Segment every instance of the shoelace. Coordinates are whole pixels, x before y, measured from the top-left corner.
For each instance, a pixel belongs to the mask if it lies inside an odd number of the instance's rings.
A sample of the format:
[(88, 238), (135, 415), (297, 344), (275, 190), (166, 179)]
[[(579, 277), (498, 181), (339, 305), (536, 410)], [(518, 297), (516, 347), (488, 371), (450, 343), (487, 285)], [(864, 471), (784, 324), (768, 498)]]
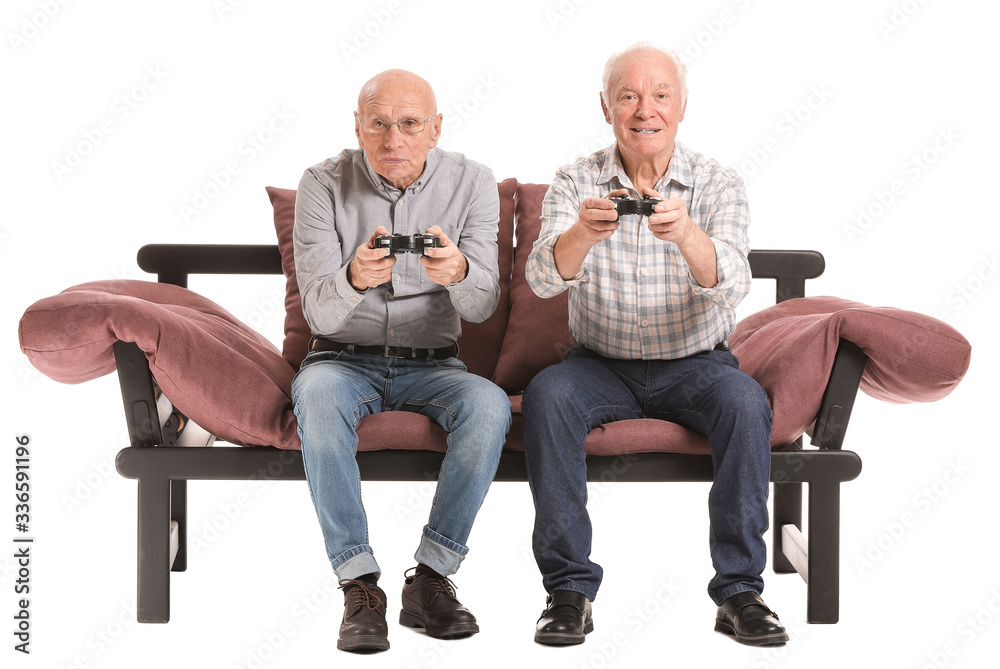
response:
[[(339, 583), (340, 588), (343, 589), (350, 595), (352, 604), (366, 607), (373, 610), (378, 608), (381, 605), (385, 605), (380, 596), (376, 587), (358, 579), (341, 579)], [(354, 586), (351, 590), (347, 591), (346, 588), (353, 585)]]
[(417, 568), (412, 567), (404, 573), (404, 578), (409, 578), (412, 570), (414, 578), (420, 577), (426, 579), (432, 592), (441, 592), (453, 600), (457, 601), (456, 585), (447, 577), (439, 577), (425, 571), (417, 571)]

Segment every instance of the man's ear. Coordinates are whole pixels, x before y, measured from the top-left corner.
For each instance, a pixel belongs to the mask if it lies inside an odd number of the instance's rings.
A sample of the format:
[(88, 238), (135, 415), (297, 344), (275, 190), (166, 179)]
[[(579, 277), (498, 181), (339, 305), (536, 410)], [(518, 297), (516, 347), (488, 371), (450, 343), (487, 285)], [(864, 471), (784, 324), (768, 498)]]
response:
[(359, 145), (359, 148), (364, 148), (362, 141), (362, 131), (360, 126), (360, 122), (356, 113), (355, 115), (355, 130)]
[(600, 93), (601, 106), (605, 119), (608, 124), (611, 124), (611, 120), (610, 113), (603, 97), (603, 93)]
[(682, 106), (678, 120), (678, 122), (680, 122), (684, 120), (686, 109), (687, 98), (685, 98), (683, 103)]
[(438, 142), (441, 134), (443, 118), (443, 114), (439, 113), (434, 116), (430, 122), (431, 124), (431, 135), (430, 148), (434, 148)]

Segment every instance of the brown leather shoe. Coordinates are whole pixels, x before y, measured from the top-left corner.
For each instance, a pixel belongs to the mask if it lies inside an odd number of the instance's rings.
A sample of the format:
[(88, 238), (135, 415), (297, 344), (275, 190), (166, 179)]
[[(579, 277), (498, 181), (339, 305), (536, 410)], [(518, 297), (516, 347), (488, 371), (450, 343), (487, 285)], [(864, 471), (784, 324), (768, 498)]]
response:
[(760, 596), (754, 592), (748, 591), (736, 594), (725, 600), (718, 608), (715, 630), (731, 636), (740, 643), (755, 646), (784, 646), (788, 641), (788, 635), (778, 619), (777, 615), (766, 606)]
[(407, 569), (402, 595), (402, 609), (400, 613), (400, 625), (416, 628), (424, 628), (427, 635), (436, 638), (449, 639), (465, 637), (480, 632), (475, 616), (457, 600), (454, 584), (448, 579), (427, 568), (418, 567), (411, 576)]
[(541, 644), (552, 645), (567, 645), (580, 644), (585, 641), (585, 635), (594, 630), (591, 601), (581, 593), (565, 590), (556, 590), (547, 597), (546, 606), (537, 623), (534, 641)]
[(345, 606), (344, 615), (337, 644), (338, 649), (351, 652), (374, 652), (389, 649), (388, 628), (386, 620), (386, 599), (384, 591), (376, 585), (362, 580), (346, 580), (341, 580), (339, 584), (345, 595)]

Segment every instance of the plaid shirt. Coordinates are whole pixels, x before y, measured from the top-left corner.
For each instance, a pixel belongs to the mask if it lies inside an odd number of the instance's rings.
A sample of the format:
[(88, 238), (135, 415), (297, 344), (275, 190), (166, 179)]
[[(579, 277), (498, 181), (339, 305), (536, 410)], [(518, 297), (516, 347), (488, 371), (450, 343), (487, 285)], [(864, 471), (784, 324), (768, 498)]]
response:
[(624, 171), (615, 144), (559, 170), (542, 203), (541, 231), (526, 264), (526, 280), (537, 295), (547, 299), (569, 288), (569, 328), (579, 343), (604, 356), (619, 359), (674, 359), (709, 350), (729, 337), (735, 328), (735, 309), (750, 290), (751, 271), (747, 260), (749, 212), (742, 180), (738, 173), (676, 143), (667, 171), (655, 188), (665, 199), (682, 197), (694, 222), (711, 237), (716, 249), (718, 283), (710, 289), (697, 284), (676, 244), (654, 238), (642, 216), (625, 214), (616, 233), (591, 248), (579, 273), (569, 281), (561, 279), (553, 257), (557, 238), (577, 220), (582, 202), (586, 197), (602, 197), (619, 188), (629, 188), (632, 198), (639, 195)]

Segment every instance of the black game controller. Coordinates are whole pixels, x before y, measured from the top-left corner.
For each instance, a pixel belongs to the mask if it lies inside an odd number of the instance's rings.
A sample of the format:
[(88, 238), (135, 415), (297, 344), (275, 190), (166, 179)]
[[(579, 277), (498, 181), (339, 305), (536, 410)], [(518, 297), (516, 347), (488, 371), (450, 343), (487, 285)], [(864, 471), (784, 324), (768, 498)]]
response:
[(622, 195), (608, 198), (615, 203), (615, 208), (619, 217), (623, 215), (635, 214), (648, 217), (654, 213), (654, 206), (663, 200), (644, 195), (640, 199), (636, 199)]
[(374, 240), (374, 248), (386, 248), (390, 250), (390, 254), (394, 255), (397, 251), (408, 253), (418, 253), (426, 256), (425, 249), (442, 247), (440, 238), (436, 235), (425, 233), (418, 233), (411, 235), (402, 235), (397, 233), (392, 235), (379, 235)]

